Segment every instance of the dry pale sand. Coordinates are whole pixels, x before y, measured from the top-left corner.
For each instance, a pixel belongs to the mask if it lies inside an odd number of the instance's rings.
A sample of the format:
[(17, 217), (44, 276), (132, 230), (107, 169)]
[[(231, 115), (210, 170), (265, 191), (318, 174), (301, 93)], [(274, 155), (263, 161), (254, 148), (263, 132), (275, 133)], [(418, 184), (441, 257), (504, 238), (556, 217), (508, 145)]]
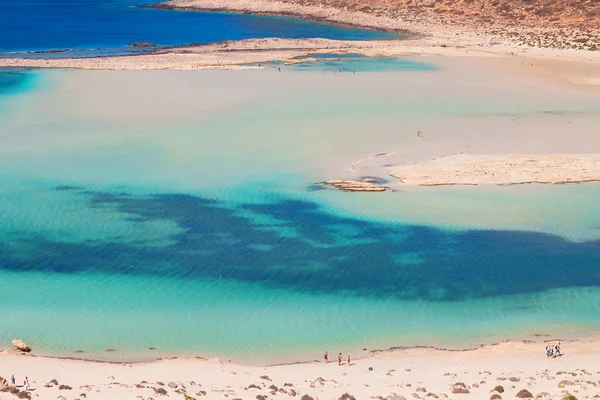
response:
[[(177, 359), (135, 364), (115, 364), (23, 356), (6, 353), (0, 356), (0, 372), (7, 380), (14, 373), (19, 384), (26, 374), (29, 378), (33, 398), (54, 399), (61, 395), (68, 399), (79, 398), (96, 399), (134, 399), (167, 398), (156, 391), (164, 388), (169, 398), (182, 398), (186, 395), (205, 399), (283, 399), (288, 398), (339, 399), (345, 392), (357, 399), (386, 398), (394, 393), (409, 399), (489, 399), (497, 385), (503, 386), (502, 399), (513, 399), (518, 392), (524, 389), (539, 399), (558, 399), (570, 392), (580, 399), (600, 398), (600, 368), (597, 362), (600, 352), (600, 342), (562, 342), (563, 356), (549, 359), (544, 354), (545, 341), (541, 337), (538, 343), (507, 342), (466, 351), (449, 351), (426, 348), (400, 349), (370, 354), (365, 358), (353, 360), (350, 366), (346, 365), (347, 354), (343, 354), (344, 363), (338, 367), (335, 351), (330, 351), (330, 363), (326, 364), (318, 361), (287, 365), (260, 367), (234, 364), (217, 360)], [(62, 390), (48, 382), (54, 379), (61, 385), (67, 385), (73, 389)], [(469, 393), (453, 393), (459, 387), (461, 382)], [(7, 393), (0, 393), (0, 400), (16, 398)]]
[(477, 155), (459, 154), (410, 165), (398, 166), (391, 175), (407, 185), (437, 186), (442, 185), (479, 185), (484, 184), (501, 185), (531, 183), (576, 183), (596, 181), (600, 181), (600, 155)]

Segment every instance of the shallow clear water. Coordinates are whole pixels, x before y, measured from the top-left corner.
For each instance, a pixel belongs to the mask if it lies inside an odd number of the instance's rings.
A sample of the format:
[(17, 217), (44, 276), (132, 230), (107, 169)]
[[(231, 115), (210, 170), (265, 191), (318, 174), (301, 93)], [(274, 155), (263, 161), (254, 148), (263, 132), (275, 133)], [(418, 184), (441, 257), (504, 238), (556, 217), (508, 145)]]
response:
[(375, 72), (404, 71), (432, 71), (436, 69), (434, 65), (400, 58), (382, 57), (368, 57), (357, 54), (344, 54), (340, 55), (328, 54), (313, 54), (296, 58), (295, 63), (288, 65), (280, 61), (267, 62), (260, 65), (275, 67), (293, 71), (321, 71), (332, 74), (338, 73)]
[[(518, 110), (520, 118), (537, 118), (540, 110), (567, 111), (586, 98), (574, 98), (541, 104), (524, 97), (518, 102), (485, 101), (452, 92), (453, 104), (443, 104), (444, 95), (425, 89), (418, 96), (394, 89), (403, 79), (444, 80), (443, 70), (430, 70), (334, 77), (312, 72), (247, 71), (242, 73), (102, 72), (49, 71), (37, 74), (35, 90), (2, 99), (0, 166), (0, 305), (4, 315), (0, 330), (0, 344), (19, 336), (43, 353), (70, 355), (74, 349), (84, 350), (83, 357), (134, 360), (174, 354), (228, 357), (253, 362), (289, 361), (312, 358), (326, 349), (355, 349), (424, 344), (461, 346), (540, 333), (575, 335), (597, 331), (600, 296), (599, 185), (412, 191), (367, 196), (325, 190), (309, 191), (310, 184), (333, 174), (346, 175), (346, 164), (396, 139), (398, 131), (384, 128), (415, 113), (446, 124), (446, 118), (489, 118)], [(371, 120), (377, 120), (378, 132), (364, 133)], [(460, 125), (468, 139), (469, 124)], [(413, 146), (410, 137), (401, 146)]]
[[(82, 52), (69, 52), (68, 56), (93, 56), (103, 54), (108, 49), (115, 53), (130, 51), (126, 46), (135, 42), (150, 42), (160, 45), (175, 45), (268, 37), (309, 38), (316, 37), (353, 40), (381, 39), (398, 36), (390, 34), (323, 24), (318, 24), (298, 19), (216, 13), (172, 11), (134, 8), (149, 2), (138, 0), (111, 0), (100, 2), (93, 0), (11, 0), (0, 3), (0, 52), (17, 52), (62, 49), (89, 50)], [(54, 56), (50, 53), (37, 56)]]

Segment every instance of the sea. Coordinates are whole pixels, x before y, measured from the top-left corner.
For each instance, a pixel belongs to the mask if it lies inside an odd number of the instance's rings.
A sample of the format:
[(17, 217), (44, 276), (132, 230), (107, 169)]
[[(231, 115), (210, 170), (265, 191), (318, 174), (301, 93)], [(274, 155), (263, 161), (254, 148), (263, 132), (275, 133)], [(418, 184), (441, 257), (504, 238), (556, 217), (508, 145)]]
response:
[[(481, 134), (491, 121), (511, 127), (497, 143), (521, 136), (532, 126), (546, 123), (548, 135), (570, 125), (573, 139), (600, 110), (592, 95), (573, 90), (557, 97), (539, 88), (489, 87), (487, 77), (472, 72), (467, 83), (451, 78), (452, 69), (428, 60), (351, 58), (351, 68), (338, 59), (325, 68), (344, 68), (343, 74), (324, 74), (321, 66), (232, 72), (0, 70), (0, 349), (18, 337), (31, 345), (37, 354), (114, 361), (141, 361), (170, 356), (218, 357), (257, 365), (318, 359), (323, 352), (360, 351), (424, 345), (445, 348), (466, 348), (499, 341), (589, 337), (600, 329), (600, 184), (410, 189), (381, 193), (346, 193), (323, 188), (318, 181), (361, 177), (347, 165), (366, 156), (392, 150), (409, 160), (484, 146)], [(0, 36), (0, 48), (17, 51), (59, 48), (119, 48), (134, 40), (155, 41), (163, 44), (278, 34), (371, 37), (372, 33), (285, 19), (134, 9), (121, 2), (41, 2), (42, 9), (53, 10), (68, 23), (36, 41), (26, 24), (43, 23), (43, 11), (26, 22), (15, 17), (7, 19), (29, 35)], [(109, 30), (84, 29), (81, 20), (95, 14), (89, 26), (102, 26), (102, 18), (118, 15), (135, 21), (138, 11), (144, 21), (131, 25), (112, 18)], [(152, 31), (149, 21), (162, 21), (161, 28), (178, 21), (186, 27), (205, 21), (208, 30)], [(0, 14), (35, 8), (36, 2), (3, 2)], [(413, 132), (423, 125), (426, 136), (420, 141)], [(460, 89), (440, 91), (449, 80)]]
[(395, 34), (367, 30), (353, 29), (341, 26), (313, 23), (302, 19), (220, 13), (160, 10), (140, 7), (152, 2), (143, 0), (10, 0), (0, 3), (0, 56), (57, 57), (86, 57), (102, 55), (127, 54), (153, 49), (129, 46), (137, 42), (147, 42), (162, 46), (184, 45), (192, 43), (204, 43), (255, 38), (275, 37), (296, 38), (322, 38), (352, 40), (361, 40), (397, 38)]

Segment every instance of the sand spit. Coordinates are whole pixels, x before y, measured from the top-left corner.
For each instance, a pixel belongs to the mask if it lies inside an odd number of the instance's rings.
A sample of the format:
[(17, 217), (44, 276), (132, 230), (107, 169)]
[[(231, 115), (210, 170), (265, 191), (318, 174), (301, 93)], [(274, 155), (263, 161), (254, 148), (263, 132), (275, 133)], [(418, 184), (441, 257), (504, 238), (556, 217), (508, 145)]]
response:
[[(600, 342), (575, 341), (562, 343), (563, 356), (548, 359), (544, 353), (544, 346), (558, 342), (538, 339), (538, 344), (528, 340), (489, 345), (466, 351), (446, 351), (429, 348), (411, 348), (372, 352), (366, 358), (352, 359), (348, 366), (346, 352), (340, 367), (336, 358), (337, 351), (330, 351), (330, 363), (317, 361), (264, 367), (241, 365), (216, 359), (174, 359), (132, 364), (115, 364), (15, 355), (11, 353), (0, 354), (1, 376), (8, 380), (14, 374), (18, 387), (28, 375), (32, 398), (49, 399), (61, 398), (114, 399), (186, 398), (191, 399), (332, 399), (487, 399), (496, 394), (505, 399), (514, 399), (517, 394), (526, 390), (533, 397), (541, 399), (561, 399), (568, 394), (574, 394), (578, 400), (598, 398), (600, 391), (600, 372), (597, 361), (600, 351)], [(0, 400), (14, 399), (13, 394), (0, 392)]]
[[(562, 75), (569, 75), (569, 80), (582, 85), (600, 85), (600, 52), (534, 49), (515, 52), (512, 47), (499, 48), (485, 47), (464, 43), (454, 37), (450, 40), (441, 40), (435, 37), (422, 37), (413, 39), (366, 41), (346, 41), (323, 39), (289, 39), (281, 38), (251, 39), (236, 41), (227, 41), (202, 45), (179, 46), (159, 49), (143, 54), (120, 56), (107, 56), (88, 58), (0, 58), (0, 67), (45, 68), (56, 68), (94, 70), (195, 70), (218, 69), (246, 69), (267, 68), (264, 63), (278, 61), (288, 64), (298, 63), (297, 58), (322, 53), (335, 55), (352, 54), (361, 54), (368, 57), (397, 57), (413, 59), (422, 56), (468, 57), (517, 59), (525, 63), (540, 66), (544, 63), (548, 74), (555, 75), (554, 69), (563, 71)], [(547, 63), (563, 63), (558, 68)]]
[(600, 155), (473, 155), (459, 154), (410, 165), (395, 167), (391, 175), (406, 185), (435, 186), (448, 185), (508, 185), (532, 183), (545, 184), (561, 184), (600, 181)]
[(273, 38), (269, 39), (251, 39), (236, 41), (227, 41), (202, 45), (179, 46), (160, 49), (139, 55), (83, 58), (24, 59), (20, 58), (10, 58), (0, 59), (0, 67), (61, 68), (96, 70), (191, 70), (214, 69), (253, 69), (263, 67), (262, 63), (273, 61), (293, 61), (294, 58), (320, 52), (338, 54), (349, 53), (369, 53), (373, 47), (377, 47), (379, 42), (361, 41), (339, 41), (324, 39), (290, 39)]

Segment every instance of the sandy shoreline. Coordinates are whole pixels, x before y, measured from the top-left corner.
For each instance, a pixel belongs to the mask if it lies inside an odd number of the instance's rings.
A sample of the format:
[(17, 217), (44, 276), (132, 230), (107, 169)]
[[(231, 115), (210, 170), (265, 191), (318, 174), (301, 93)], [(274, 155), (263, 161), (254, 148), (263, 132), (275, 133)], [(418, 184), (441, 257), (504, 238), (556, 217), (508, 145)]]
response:
[[(549, 337), (534, 343), (527, 341), (498, 343), (466, 351), (447, 351), (428, 348), (397, 349), (371, 353), (363, 358), (352, 358), (350, 366), (346, 365), (347, 354), (343, 352), (342, 365), (337, 366), (336, 351), (329, 351), (330, 363), (326, 364), (320, 361), (264, 367), (241, 365), (216, 359), (175, 359), (133, 364), (102, 363), (46, 358), (0, 353), (0, 369), (3, 377), (7, 379), (14, 373), (18, 384), (28, 375), (33, 398), (55, 398), (60, 395), (79, 398), (100, 399), (104, 398), (119, 399), (168, 397), (223, 398), (255, 399), (262, 395), (266, 398), (290, 398), (337, 399), (347, 393), (357, 399), (386, 398), (394, 394), (408, 398), (447, 398), (488, 399), (498, 385), (503, 386), (502, 398), (514, 398), (516, 393), (525, 389), (538, 398), (555, 399), (568, 393), (576, 395), (578, 399), (593, 399), (600, 391), (600, 371), (596, 362), (600, 349), (600, 341), (570, 341), (561, 343), (563, 355), (557, 358), (546, 358), (543, 348), (548, 344), (557, 344), (557, 340)], [(0, 393), (0, 400), (16, 398), (7, 393)], [(467, 391), (456, 392), (460, 382)], [(61, 390), (58, 385), (68, 385)]]

